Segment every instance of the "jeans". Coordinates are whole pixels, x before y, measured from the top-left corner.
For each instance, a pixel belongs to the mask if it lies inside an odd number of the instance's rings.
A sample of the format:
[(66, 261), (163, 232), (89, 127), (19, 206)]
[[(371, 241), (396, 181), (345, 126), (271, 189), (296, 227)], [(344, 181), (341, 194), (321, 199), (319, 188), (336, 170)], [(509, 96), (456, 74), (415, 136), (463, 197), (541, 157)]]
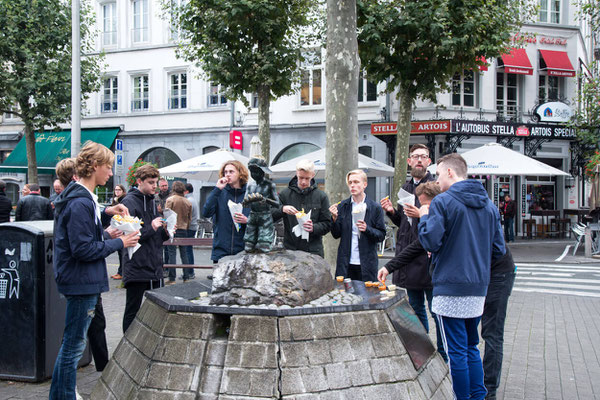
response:
[(504, 233), (506, 242), (513, 241), (514, 241), (514, 217), (506, 217), (505, 215), (504, 220)]
[(425, 297), (427, 300), (429, 310), (435, 322), (436, 326), (437, 351), (438, 351), (446, 363), (448, 360), (445, 352), (437, 319), (431, 309), (432, 305), (432, 297), (433, 299), (432, 289), (423, 289), (419, 290), (415, 289), (406, 289), (407, 294), (409, 299), (409, 303), (424, 327), (427, 333), (429, 333), (429, 328), (427, 312), (425, 306)]
[(98, 294), (91, 295), (70, 295), (66, 296), (67, 302), (65, 321), (65, 327), (61, 346), (54, 367), (51, 386), (49, 396), (49, 400), (76, 400), (75, 390), (76, 384), (77, 365), (83, 354), (86, 344), (86, 339), (89, 326), (94, 316), (94, 312), (98, 299)]
[(90, 347), (93, 357), (95, 366), (97, 371), (103, 371), (109, 360), (108, 347), (105, 333), (106, 323), (105, 315), (104, 315), (101, 296), (99, 294), (97, 303), (96, 303), (94, 316), (89, 326), (87, 334)]
[(444, 344), (448, 356), (454, 394), (457, 400), (483, 400), (487, 393), (483, 380), (483, 369), (478, 346), (479, 340), (478, 325), (481, 317), (465, 319), (448, 317), (437, 315)]
[(485, 342), (485, 347), (483, 360), (484, 376), (484, 384), (490, 396), (494, 396), (500, 383), (503, 355), (504, 327), (509, 297), (512, 291), (516, 275), (514, 271), (496, 274), (492, 273), (485, 302), (482, 318), (482, 337)]
[(122, 325), (123, 333), (125, 333), (135, 318), (135, 317), (141, 306), (145, 291), (155, 289), (160, 287), (160, 281), (148, 281), (146, 282), (129, 282), (125, 285), (126, 291), (126, 301)]
[[(189, 264), (187, 254), (186, 246), (167, 246), (168, 250), (168, 258), (170, 264), (176, 264), (176, 260), (177, 248), (179, 249), (181, 264)], [(174, 236), (176, 238), (187, 238), (187, 229), (176, 229)], [(169, 268), (168, 274), (169, 278), (169, 281), (176, 281), (176, 268)], [(183, 279), (187, 281), (190, 268), (183, 268)]]
[[(194, 257), (193, 246), (186, 246), (187, 256), (189, 264), (194, 264)], [(194, 238), (196, 231), (197, 230), (187, 230), (187, 237), (190, 238)], [(193, 268), (187, 268), (188, 272), (188, 276), (191, 277), (195, 276), (195, 273)]]

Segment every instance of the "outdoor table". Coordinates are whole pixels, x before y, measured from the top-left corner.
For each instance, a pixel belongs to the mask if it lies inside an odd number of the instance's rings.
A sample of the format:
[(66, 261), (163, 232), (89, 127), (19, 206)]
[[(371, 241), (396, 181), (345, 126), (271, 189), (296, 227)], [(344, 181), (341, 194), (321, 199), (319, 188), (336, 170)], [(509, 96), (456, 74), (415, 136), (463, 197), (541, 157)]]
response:
[(537, 231), (538, 236), (553, 235), (559, 233), (556, 231), (551, 231), (550, 229), (551, 227), (549, 221), (549, 217), (560, 218), (560, 210), (531, 210), (531, 216), (540, 216), (542, 219), (542, 228)]
[(584, 216), (589, 214), (589, 209), (585, 208), (587, 209), (564, 209), (563, 211), (563, 215), (566, 219), (568, 215), (569, 216), (576, 216), (578, 221), (576, 222), (581, 223)]

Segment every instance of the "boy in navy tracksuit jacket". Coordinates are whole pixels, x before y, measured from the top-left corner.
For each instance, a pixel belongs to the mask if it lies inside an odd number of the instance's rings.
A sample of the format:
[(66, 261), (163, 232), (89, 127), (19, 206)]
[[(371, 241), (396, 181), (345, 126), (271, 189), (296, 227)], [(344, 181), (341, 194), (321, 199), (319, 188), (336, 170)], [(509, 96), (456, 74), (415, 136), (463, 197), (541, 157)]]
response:
[(55, 363), (49, 396), (50, 400), (75, 399), (76, 369), (86, 344), (87, 331), (94, 314), (94, 310), (100, 293), (109, 290), (105, 258), (111, 253), (122, 248), (133, 246), (137, 243), (137, 232), (117, 239), (105, 240), (102, 221), (107, 222), (114, 213), (125, 214), (128, 210), (122, 205), (110, 207), (101, 213), (93, 189), (98, 185), (104, 185), (111, 175), (114, 156), (106, 147), (89, 141), (82, 149), (76, 161), (79, 182), (71, 182), (55, 201), (54, 246), (54, 274), (58, 289), (67, 299), (64, 334), (61, 347)]
[(481, 318), (490, 277), (490, 267), (492, 260), (504, 256), (505, 248), (498, 210), (490, 200), (484, 188), (477, 180), (466, 180), (467, 164), (460, 155), (455, 153), (442, 157), (437, 163), (437, 180), (443, 193), (435, 197), (430, 206), (420, 208), (419, 239), (425, 249), (432, 253), (433, 312), (437, 315), (449, 360), (454, 392), (457, 399), (484, 399), (487, 393), (483, 380), (482, 364), (478, 348), (479, 338), (477, 327)]

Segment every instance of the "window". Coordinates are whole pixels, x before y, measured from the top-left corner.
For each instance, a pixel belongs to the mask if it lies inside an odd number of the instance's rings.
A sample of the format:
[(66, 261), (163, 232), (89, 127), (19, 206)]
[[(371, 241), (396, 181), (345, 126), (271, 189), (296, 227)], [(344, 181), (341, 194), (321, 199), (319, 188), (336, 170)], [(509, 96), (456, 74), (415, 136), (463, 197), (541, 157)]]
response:
[(133, 28), (132, 32), (133, 36), (133, 42), (135, 43), (144, 42), (148, 41), (148, 29), (149, 23), (148, 14), (148, 0), (133, 0)]
[(169, 90), (168, 109), (183, 109), (187, 108), (187, 73), (174, 73), (169, 76), (169, 80), (170, 84)]
[(466, 70), (461, 74), (455, 74), (452, 80), (452, 106), (469, 107), (475, 107), (475, 74), (473, 70)]
[(148, 75), (141, 75), (133, 77), (133, 88), (132, 103), (131, 107), (132, 111), (147, 111), (149, 108), (149, 84)]
[(104, 79), (103, 86), (103, 91), (101, 111), (103, 113), (118, 112), (118, 77), (109, 77)]
[(297, 143), (289, 146), (284, 149), (277, 155), (275, 157), (271, 165), (273, 165), (287, 161), (294, 158), (302, 156), (315, 151), (319, 150), (319, 147), (311, 143)]
[(117, 45), (117, 30), (116, 7), (116, 2), (110, 2), (102, 5), (103, 21), (103, 45), (106, 46)]
[(369, 81), (366, 76), (366, 72), (360, 71), (359, 75), (358, 88), (358, 102), (369, 102), (377, 100), (377, 84)]
[(539, 21), (542, 22), (556, 23), (560, 23), (560, 0), (540, 0), (539, 17)]
[[(5, 112), (3, 115), (3, 120), (5, 121), (17, 119), (19, 118), (18, 116), (14, 114), (9, 112)], [(14, 105), (8, 107), (8, 109), (12, 111), (19, 112), (19, 108), (18, 104), (14, 104)]]
[(222, 92), (222, 88), (220, 84), (216, 84), (210, 83), (210, 89), (208, 101), (208, 107), (222, 106), (227, 104), (227, 99)]
[(304, 60), (301, 65), (301, 76), (300, 106), (322, 105), (322, 74), (321, 55), (320, 50), (315, 50), (306, 52), (303, 54)]
[(517, 119), (518, 103), (518, 76), (515, 74), (508, 74), (501, 72), (497, 72), (496, 93), (496, 107), (498, 115), (506, 119)]
[(181, 32), (178, 25), (177, 20), (180, 10), (180, 8), (184, 5), (186, 0), (171, 0), (170, 3), (171, 8), (170, 9), (170, 19), (169, 36), (171, 41), (177, 41), (181, 35)]
[(255, 92), (251, 94), (250, 107), (257, 109), (258, 109), (258, 94)]
[(559, 96), (559, 77), (553, 76), (543, 75), (539, 75), (538, 95), (540, 103), (548, 101), (556, 101)]

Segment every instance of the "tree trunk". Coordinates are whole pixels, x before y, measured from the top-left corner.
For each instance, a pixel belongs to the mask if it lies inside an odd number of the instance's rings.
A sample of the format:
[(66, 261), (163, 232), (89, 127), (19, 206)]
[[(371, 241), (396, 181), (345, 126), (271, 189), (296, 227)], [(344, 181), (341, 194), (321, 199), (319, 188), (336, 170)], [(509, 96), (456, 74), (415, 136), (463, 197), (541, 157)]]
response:
[[(357, 108), (358, 77), (360, 61), (358, 55), (358, 49), (356, 31), (356, 0), (327, 0), (327, 22), (326, 91), (326, 162), (325, 189), (331, 203), (334, 204), (349, 196), (345, 178), (347, 172), (358, 167), (358, 131)], [(325, 239), (325, 258), (334, 268), (338, 241), (327, 235)]]
[(25, 134), (26, 149), (28, 164), (28, 172), (27, 183), (39, 183), (38, 179), (37, 166), (37, 162), (35, 144), (35, 137), (33, 128), (30, 124), (25, 121), (25, 126), (24, 130)]
[(270, 112), (269, 114), (270, 106), (270, 87), (266, 85), (263, 85), (258, 88), (257, 94), (258, 98), (258, 136), (261, 142), (261, 152), (263, 157), (269, 166), (270, 154)]
[(406, 182), (407, 168), (407, 160), (409, 149), (409, 143), (411, 128), (411, 119), (412, 109), (414, 101), (405, 91), (400, 88), (399, 110), (397, 128), (397, 132), (395, 154), (395, 169), (392, 193), (391, 194), (392, 204), (396, 204), (398, 199), (397, 194), (401, 187)]

